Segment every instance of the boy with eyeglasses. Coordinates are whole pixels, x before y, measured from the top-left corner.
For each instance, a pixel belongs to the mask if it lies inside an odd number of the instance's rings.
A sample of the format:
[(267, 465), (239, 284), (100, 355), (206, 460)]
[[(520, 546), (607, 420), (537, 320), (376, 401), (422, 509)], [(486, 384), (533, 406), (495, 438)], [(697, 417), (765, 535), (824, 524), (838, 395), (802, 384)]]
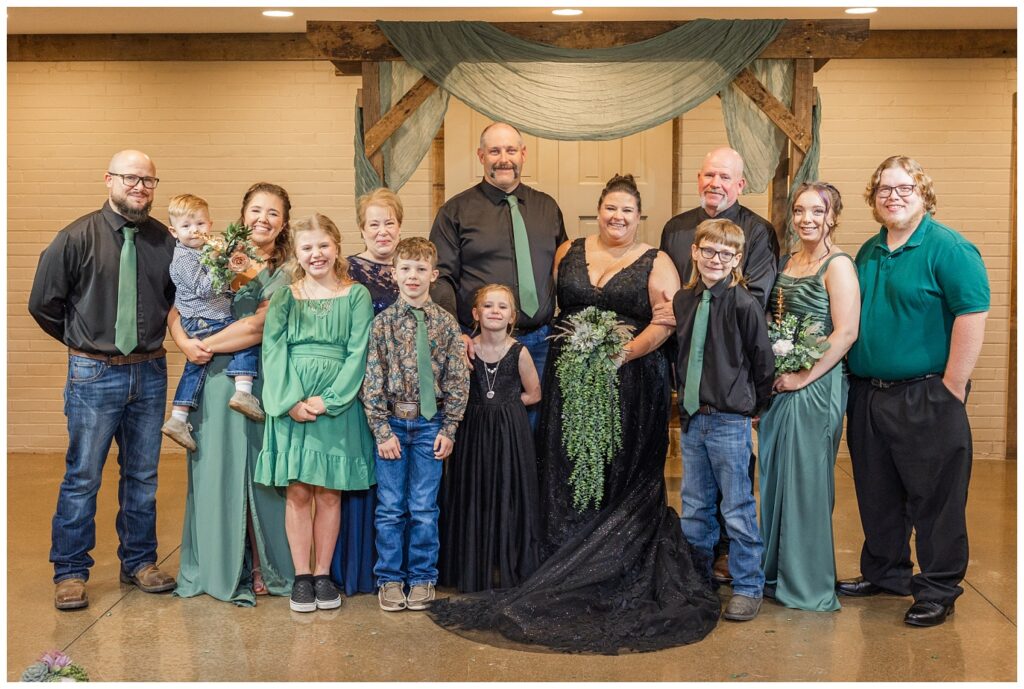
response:
[(699, 224), (691, 251), (694, 268), (691, 279), (673, 300), (678, 348), (676, 373), (679, 385), (683, 470), (681, 527), (685, 536), (704, 559), (709, 580), (714, 547), (721, 531), (716, 515), (717, 495), (722, 494), (721, 508), (729, 540), (729, 562), (733, 594), (722, 616), (738, 622), (753, 619), (760, 609), (765, 575), (760, 567), (763, 546), (758, 529), (756, 509), (748, 467), (752, 449), (751, 418), (769, 403), (774, 377), (774, 360), (763, 309), (745, 287), (740, 267), (745, 236), (739, 226), (727, 219), (710, 219)]
[[(229, 288), (219, 291), (214, 290), (209, 268), (201, 263), (202, 248), (207, 242), (212, 225), (207, 202), (198, 196), (184, 194), (173, 197), (169, 202), (168, 213), (171, 233), (177, 238), (169, 274), (176, 287), (175, 307), (180, 313), (182, 326), (189, 336), (195, 338), (206, 337), (222, 330), (235, 320), (231, 313), (231, 292)], [(187, 361), (175, 392), (171, 416), (162, 427), (162, 433), (190, 451), (197, 449), (188, 420), (189, 411), (198, 408), (198, 400), (205, 379), (206, 365)], [(228, 365), (227, 375), (234, 377), (236, 390), (229, 402), (229, 407), (258, 422), (263, 421), (265, 416), (258, 399), (252, 394), (253, 380), (257, 374), (260, 349), (258, 345), (234, 353)]]

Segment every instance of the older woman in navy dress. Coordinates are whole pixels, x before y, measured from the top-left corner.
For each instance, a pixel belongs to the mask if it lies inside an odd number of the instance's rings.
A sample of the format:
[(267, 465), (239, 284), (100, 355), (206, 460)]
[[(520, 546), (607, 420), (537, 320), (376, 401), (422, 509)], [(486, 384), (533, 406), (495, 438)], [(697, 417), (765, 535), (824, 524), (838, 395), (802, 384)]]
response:
[[(363, 252), (348, 257), (350, 277), (370, 290), (375, 316), (390, 305), (398, 298), (398, 288), (392, 276), (392, 259), (398, 242), (403, 216), (403, 207), (398, 196), (386, 188), (379, 188), (357, 199), (357, 222), (367, 247)], [(376, 591), (373, 567), (377, 557), (375, 549), (374, 514), (376, 503), (376, 485), (365, 490), (343, 491), (341, 503), (341, 526), (331, 568), (331, 577), (347, 596)]]

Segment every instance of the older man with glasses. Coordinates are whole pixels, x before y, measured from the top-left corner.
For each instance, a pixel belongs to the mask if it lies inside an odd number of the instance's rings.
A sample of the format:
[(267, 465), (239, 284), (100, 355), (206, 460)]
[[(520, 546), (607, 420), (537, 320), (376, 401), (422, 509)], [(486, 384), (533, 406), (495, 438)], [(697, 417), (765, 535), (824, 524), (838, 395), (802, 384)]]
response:
[[(867, 186), (865, 197), (882, 229), (860, 248), (856, 260), (862, 297), (860, 336), (848, 354), (851, 383), (847, 412), (847, 437), (865, 540), (861, 554), (861, 578), (839, 582), (839, 595), (868, 596), (884, 593), (915, 597), (904, 618), (908, 625), (923, 627), (940, 625), (952, 614), (968, 564), (968, 539), (965, 515), (972, 458), (972, 436), (965, 405), (970, 388), (970, 376), (980, 353), (990, 298), (988, 278), (979, 250), (959, 233), (934, 220), (936, 204), (932, 181), (917, 161), (905, 156), (893, 156), (880, 163)], [(921, 572), (914, 575), (909, 543), (911, 528), (916, 532), (916, 550)]]
[(95, 545), (95, 514), (103, 467), (112, 441), (117, 442), (120, 471), (116, 525), (120, 545), (117, 552), (121, 565), (121, 580), (152, 594), (171, 590), (175, 580), (156, 567), (156, 485), (167, 384), (164, 341), (167, 315), (174, 300), (174, 287), (168, 273), (175, 243), (164, 225), (149, 216), (158, 180), (153, 162), (142, 152), (127, 149), (114, 155), (104, 176), (108, 192), (108, 203), (63, 228), (41, 254), (29, 300), (29, 311), (45, 332), (69, 348), (68, 377), (64, 395), (69, 438), (65, 471), (52, 524), (50, 560), (54, 565), (55, 607), (64, 611), (88, 606), (85, 584), (94, 561), (89, 554)]

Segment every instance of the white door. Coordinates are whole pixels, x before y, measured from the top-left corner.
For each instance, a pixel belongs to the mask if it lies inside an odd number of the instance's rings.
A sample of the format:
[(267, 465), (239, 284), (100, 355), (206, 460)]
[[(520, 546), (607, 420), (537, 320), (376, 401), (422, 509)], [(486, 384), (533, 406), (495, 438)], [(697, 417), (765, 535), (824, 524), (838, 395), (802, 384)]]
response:
[[(523, 182), (554, 197), (562, 210), (568, 236), (572, 238), (597, 233), (596, 210), (600, 193), (608, 179), (617, 173), (634, 175), (642, 198), (643, 211), (639, 233), (640, 239), (656, 247), (660, 244), (661, 231), (671, 214), (672, 124), (668, 121), (658, 127), (614, 141), (556, 141), (525, 135), (526, 159), (522, 175)], [(491, 121), (453, 97), (450, 101), (445, 123), (445, 173), (446, 199), (479, 182), (482, 170), (476, 154), (480, 133)]]

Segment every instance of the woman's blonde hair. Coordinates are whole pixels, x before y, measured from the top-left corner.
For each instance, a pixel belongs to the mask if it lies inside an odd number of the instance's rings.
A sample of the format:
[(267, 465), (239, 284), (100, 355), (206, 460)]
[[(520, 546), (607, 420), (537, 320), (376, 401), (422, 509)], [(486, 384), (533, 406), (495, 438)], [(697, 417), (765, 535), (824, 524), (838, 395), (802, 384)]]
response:
[[(341, 255), (341, 238), (339, 229), (329, 217), (319, 213), (316, 213), (310, 217), (301, 219), (292, 223), (289, 232), (292, 247), (298, 247), (297, 237), (300, 233), (318, 230), (323, 231), (335, 245), (338, 253), (334, 267), (335, 276), (345, 285), (352, 282), (349, 272), (349, 265), (347, 259)], [(295, 283), (302, 280), (307, 274), (294, 255), (286, 266)]]
[[(472, 309), (475, 311), (481, 308), (486, 296), (488, 292), (496, 291), (504, 293), (507, 297), (509, 301), (511, 309), (510, 320), (508, 326), (508, 332), (511, 333), (514, 329), (518, 314), (516, 299), (510, 287), (506, 285), (497, 283), (493, 283), (484, 286), (478, 289), (475, 294)], [(479, 323), (474, 313), (474, 319), (473, 328), (474, 332), (479, 331)]]
[[(726, 246), (734, 250), (738, 257), (742, 256), (745, 243), (745, 237), (741, 227), (726, 219), (708, 219), (698, 225), (692, 246), (699, 247), (702, 241), (706, 241)], [(746, 285), (746, 280), (743, 275), (739, 263), (732, 271), (732, 282), (729, 286)], [(694, 261), (691, 276), (684, 288), (692, 289), (696, 286), (701, 274), (696, 261)]]
[(377, 206), (390, 209), (394, 215), (399, 227), (402, 223), (404, 214), (402, 202), (396, 193), (385, 187), (379, 187), (359, 197), (356, 204), (357, 224), (360, 231), (365, 230), (366, 212), (370, 206)]

